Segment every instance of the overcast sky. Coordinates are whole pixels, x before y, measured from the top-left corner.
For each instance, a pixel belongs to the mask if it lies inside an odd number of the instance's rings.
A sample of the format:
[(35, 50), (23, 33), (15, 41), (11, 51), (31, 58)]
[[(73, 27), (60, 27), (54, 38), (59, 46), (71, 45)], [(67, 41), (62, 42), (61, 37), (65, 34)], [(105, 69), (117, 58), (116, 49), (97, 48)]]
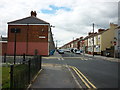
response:
[(105, 28), (105, 29), (109, 28), (110, 21), (112, 23), (118, 24), (118, 1), (120, 0), (0, 0), (0, 35), (7, 36), (7, 31), (8, 27), (7, 22), (13, 21), (19, 19), (30, 16), (30, 13), (32, 10), (37, 12), (37, 17), (44, 20), (48, 22), (52, 25), (56, 27), (52, 29), (52, 31), (54, 35), (54, 40), (58, 40), (58, 46), (60, 46), (74, 39), (78, 38), (82, 36), (87, 36), (88, 32), (92, 31), (92, 23), (95, 23), (95, 31), (100, 28)]

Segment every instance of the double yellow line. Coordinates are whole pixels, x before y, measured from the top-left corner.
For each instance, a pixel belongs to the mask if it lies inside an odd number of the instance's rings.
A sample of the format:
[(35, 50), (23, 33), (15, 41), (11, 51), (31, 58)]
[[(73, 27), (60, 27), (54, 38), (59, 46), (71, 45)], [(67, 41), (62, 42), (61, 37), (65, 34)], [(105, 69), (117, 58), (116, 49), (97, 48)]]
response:
[(73, 69), (78, 76), (86, 86), (87, 88), (91, 88), (98, 89), (94, 86), (96, 85), (94, 85), (81, 73), (76, 67), (70, 66), (69, 67)]

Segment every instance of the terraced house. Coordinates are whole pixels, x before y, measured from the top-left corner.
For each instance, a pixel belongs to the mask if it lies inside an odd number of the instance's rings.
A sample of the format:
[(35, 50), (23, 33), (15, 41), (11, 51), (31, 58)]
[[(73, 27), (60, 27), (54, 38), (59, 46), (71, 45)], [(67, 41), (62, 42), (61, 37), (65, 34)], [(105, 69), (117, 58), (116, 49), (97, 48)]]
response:
[[(34, 55), (35, 51), (36, 52), (40, 55), (49, 55), (49, 52), (53, 49), (55, 49), (54, 44), (52, 37), (52, 33), (50, 23), (47, 22), (38, 18), (37, 19), (37, 15), (36, 11), (31, 11), (31, 16), (27, 17), (17, 20), (10, 22), (8, 22), (8, 36), (7, 53), (9, 55), (14, 55), (14, 49), (16, 49), (16, 53), (16, 55), (20, 55), (24, 54), (29, 55)], [(15, 37), (16, 39), (16, 48), (15, 47)]]
[(120, 59), (120, 26), (118, 26), (115, 30), (115, 40), (116, 38), (115, 42), (116, 46), (115, 44), (115, 57), (119, 57)]
[(115, 51), (114, 47), (115, 47), (114, 43), (116, 35), (115, 34), (116, 28), (119, 26), (116, 24), (110, 23), (110, 27), (103, 33), (100, 35), (101, 41), (101, 49), (100, 47), (101, 51), (101, 54), (104, 55), (105, 55), (105, 54), (108, 50), (111, 54), (111, 56), (114, 56), (114, 49)]
[[(106, 31), (103, 29), (98, 29), (98, 32), (95, 32), (94, 35), (94, 54), (101, 54), (101, 34)], [(86, 43), (85, 45), (86, 47), (86, 52), (89, 54), (93, 54), (93, 33), (89, 33), (87, 37), (84, 38)]]
[[(105, 55), (106, 55), (106, 52), (108, 52), (111, 54), (109, 55), (113, 57), (115, 53), (116, 58), (117, 57), (120, 56), (120, 39), (119, 41), (120, 33), (120, 27), (116, 24), (110, 23), (110, 27), (109, 28), (105, 30), (106, 29), (98, 29), (98, 32), (95, 32), (94, 35), (94, 54)], [(85, 53), (92, 54), (93, 54), (93, 34), (94, 33), (90, 32), (87, 34), (89, 35), (84, 38), (78, 40), (76, 45), (76, 41), (75, 40), (74, 44), (72, 40), (71, 43), (69, 43), (63, 46), (67, 48), (66, 46), (71, 46), (71, 48), (76, 48), (81, 50), (85, 50)]]
[(7, 42), (8, 40), (7, 39), (9, 38), (1, 36), (0, 39), (0, 55), (3, 55), (7, 53)]

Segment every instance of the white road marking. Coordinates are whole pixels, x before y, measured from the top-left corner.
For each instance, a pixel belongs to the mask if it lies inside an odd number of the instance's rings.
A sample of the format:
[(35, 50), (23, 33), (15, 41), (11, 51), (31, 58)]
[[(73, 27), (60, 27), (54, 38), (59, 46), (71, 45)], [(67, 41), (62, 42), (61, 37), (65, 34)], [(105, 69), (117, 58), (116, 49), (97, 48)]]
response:
[(61, 60), (64, 60), (62, 57)]
[(81, 60), (89, 60), (86, 58), (81, 58)]
[(60, 60), (60, 58), (57, 59)]

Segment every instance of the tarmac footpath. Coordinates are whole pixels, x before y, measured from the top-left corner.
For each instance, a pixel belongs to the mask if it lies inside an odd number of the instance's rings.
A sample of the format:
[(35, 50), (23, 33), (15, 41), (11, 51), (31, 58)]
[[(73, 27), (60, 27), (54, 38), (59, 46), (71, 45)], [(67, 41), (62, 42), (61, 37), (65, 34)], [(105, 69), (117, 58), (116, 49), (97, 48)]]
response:
[(37, 77), (33, 82), (29, 88), (31, 89), (38, 88), (83, 88), (76, 80), (76, 78), (72, 75), (70, 70), (66, 66), (55, 64), (43, 64), (42, 67), (42, 69), (40, 73)]
[[(76, 67), (70, 66), (66, 64), (67, 65), (56, 64), (42, 63), (42, 71), (41, 69), (35, 77), (31, 84), (29, 85), (28, 89), (42, 89), (46, 88), (47, 90), (47, 88), (58, 89), (58, 88), (62, 90), (63, 89), (65, 88), (73, 90), (76, 89), (74, 90), (79, 90), (80, 88), (80, 90), (84, 89), (88, 88), (86, 89), (95, 88), (96, 90), (96, 87), (81, 73)], [(53, 55), (48, 58), (60, 58), (62, 57), (59, 53), (55, 51), (54, 55)]]

